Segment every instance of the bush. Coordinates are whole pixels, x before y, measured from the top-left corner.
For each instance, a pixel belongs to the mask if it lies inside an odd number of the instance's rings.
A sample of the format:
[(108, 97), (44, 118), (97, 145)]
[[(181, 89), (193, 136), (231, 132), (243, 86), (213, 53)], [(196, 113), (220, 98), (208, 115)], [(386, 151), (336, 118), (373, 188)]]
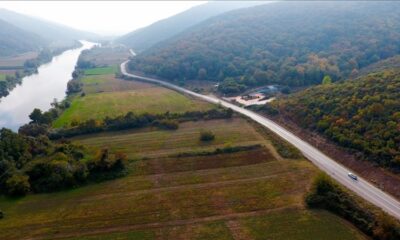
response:
[(29, 177), (25, 175), (14, 174), (8, 179), (7, 179), (6, 183), (7, 193), (12, 196), (23, 196), (27, 194), (30, 190), (30, 185), (29, 180), (28, 182)]
[(4, 215), (1, 209), (0, 210), (0, 218), (1, 220), (4, 216)]
[[(56, 160), (45, 160), (34, 162), (30, 168), (27, 172), (30, 178), (31, 185), (34, 192), (50, 192), (64, 189), (76, 186), (85, 180), (87, 175), (87, 170), (85, 165), (81, 163), (77, 162), (68, 161), (65, 159), (56, 158)], [(60, 153), (59, 156), (63, 155), (65, 154)]]
[(179, 124), (178, 121), (174, 120), (160, 120), (162, 121), (157, 121), (155, 125), (156, 125), (161, 128), (163, 129), (174, 130), (178, 129), (179, 128)]
[(95, 158), (87, 162), (87, 166), (89, 171), (89, 175), (91, 179), (96, 181), (115, 178), (119, 176), (124, 174), (125, 163), (127, 156), (122, 153), (117, 153), (112, 156), (107, 149), (102, 149), (96, 154)]
[(200, 140), (204, 142), (206, 142), (211, 141), (215, 139), (215, 134), (213, 132), (209, 131), (204, 131), (200, 132)]

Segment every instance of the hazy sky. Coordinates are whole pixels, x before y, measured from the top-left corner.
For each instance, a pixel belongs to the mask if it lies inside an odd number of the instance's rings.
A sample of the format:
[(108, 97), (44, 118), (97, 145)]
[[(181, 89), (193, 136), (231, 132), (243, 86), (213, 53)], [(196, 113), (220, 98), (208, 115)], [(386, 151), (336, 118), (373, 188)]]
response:
[(25, 14), (35, 16), (73, 27), (78, 29), (90, 31), (101, 34), (121, 34), (126, 33), (138, 28), (146, 26), (156, 21), (176, 14), (197, 5), (205, 3), (205, 1), (53, 1), (20, 1), (16, 2), (8, 1), (0, 1), (0, 8), (3, 8)]

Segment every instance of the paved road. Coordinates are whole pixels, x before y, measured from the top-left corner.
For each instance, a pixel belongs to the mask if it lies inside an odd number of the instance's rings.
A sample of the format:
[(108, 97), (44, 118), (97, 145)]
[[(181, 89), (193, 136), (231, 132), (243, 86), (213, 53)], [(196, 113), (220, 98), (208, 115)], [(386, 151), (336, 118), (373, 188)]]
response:
[(301, 151), (305, 157), (315, 164), (319, 168), (324, 171), (337, 181), (353, 191), (366, 200), (377, 206), (398, 219), (400, 219), (400, 202), (393, 197), (371, 184), (364, 179), (359, 177), (357, 182), (346, 175), (351, 171), (324, 154), (316, 148), (312, 146), (281, 126), (269, 119), (265, 117), (246, 109), (242, 108), (213, 96), (209, 96), (196, 93), (181, 87), (174, 85), (170, 83), (155, 79), (131, 74), (126, 71), (126, 65), (128, 61), (121, 64), (121, 70), (122, 74), (136, 79), (153, 83), (196, 97), (211, 103), (219, 104), (225, 107), (229, 108), (250, 118), (271, 130), (289, 142)]

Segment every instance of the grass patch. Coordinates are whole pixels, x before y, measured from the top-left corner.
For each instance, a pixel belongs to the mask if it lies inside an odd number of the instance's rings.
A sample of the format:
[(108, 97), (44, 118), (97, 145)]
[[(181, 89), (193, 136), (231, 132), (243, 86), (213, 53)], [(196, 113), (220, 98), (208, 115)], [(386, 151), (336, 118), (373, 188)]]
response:
[(153, 231), (149, 230), (139, 230), (137, 231), (126, 232), (120, 233), (115, 233), (107, 234), (96, 236), (81, 237), (73, 238), (68, 238), (71, 240), (151, 240), (155, 239), (155, 234)]
[(100, 67), (88, 69), (87, 68), (84, 72), (85, 75), (97, 75), (112, 74), (117, 72), (118, 71), (118, 67), (119, 66), (115, 65), (114, 66)]
[[(195, 122), (186, 122), (181, 124), (177, 130), (158, 130), (144, 129), (115, 132), (110, 132), (78, 137), (73, 139), (84, 145), (96, 147), (106, 147), (116, 151), (121, 151), (127, 154), (129, 158), (148, 156), (167, 156), (175, 153), (199, 151), (202, 150), (213, 150), (218, 147), (222, 147), (232, 145), (251, 145), (265, 142), (263, 137), (255, 131), (253, 127), (248, 124), (245, 120), (237, 118), (238, 119), (201, 121)], [(212, 130), (216, 136), (215, 141), (203, 143), (198, 139), (199, 133), (202, 129)]]
[(214, 106), (199, 100), (192, 99), (168, 89), (162, 88), (151, 88), (147, 89), (142, 89), (139, 91), (124, 91), (89, 94), (84, 97), (75, 97), (72, 102), (71, 106), (63, 112), (63, 113), (53, 124), (54, 127), (68, 126), (73, 120), (82, 121), (93, 119), (102, 120), (107, 116), (112, 117), (116, 117), (131, 111), (138, 114), (143, 113), (164, 113), (168, 111), (172, 112), (201, 111), (213, 108)]
[(87, 94), (105, 92), (125, 91), (134, 90), (139, 90), (149, 88), (160, 88), (157, 86), (153, 85), (142, 82), (136, 81), (131, 81), (119, 79), (115, 78), (115, 74), (108, 74), (106, 75), (95, 75), (87, 76), (83, 77), (80, 81), (84, 84), (83, 87), (83, 91)]
[(2, 73), (0, 73), (0, 81), (4, 81), (5, 80), (7, 75)]
[(302, 155), (300, 151), (285, 140), (280, 137), (268, 129), (260, 125), (259, 124), (249, 120), (249, 121), (257, 130), (257, 131), (270, 141), (280, 156), (284, 158), (291, 159), (297, 159), (302, 158)]
[(255, 240), (272, 239), (278, 240), (281, 239), (302, 240), (315, 239), (334, 240), (338, 239), (345, 240), (355, 240), (368, 239), (355, 229), (350, 228), (348, 224), (338, 217), (325, 211), (288, 210), (281, 212), (277, 212), (271, 213), (265, 216), (255, 217), (241, 221), (248, 229), (251, 235)]

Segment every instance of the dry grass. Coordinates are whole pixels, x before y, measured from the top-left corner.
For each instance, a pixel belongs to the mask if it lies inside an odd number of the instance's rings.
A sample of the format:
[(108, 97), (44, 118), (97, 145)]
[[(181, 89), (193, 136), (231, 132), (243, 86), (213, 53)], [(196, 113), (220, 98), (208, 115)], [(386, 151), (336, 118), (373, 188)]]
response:
[[(145, 157), (164, 156), (181, 152), (196, 151), (204, 149), (209, 150), (230, 145), (250, 145), (264, 142), (263, 136), (259, 135), (244, 119), (236, 119), (203, 121), (182, 123), (178, 130), (135, 130), (103, 133), (99, 134), (83, 136), (75, 139), (80, 143), (88, 146), (99, 147), (107, 147), (115, 151), (119, 151), (127, 153), (130, 158), (140, 157), (147, 156)], [(200, 131), (204, 129), (212, 131), (216, 136), (215, 140), (210, 142), (203, 142), (199, 141)]]

